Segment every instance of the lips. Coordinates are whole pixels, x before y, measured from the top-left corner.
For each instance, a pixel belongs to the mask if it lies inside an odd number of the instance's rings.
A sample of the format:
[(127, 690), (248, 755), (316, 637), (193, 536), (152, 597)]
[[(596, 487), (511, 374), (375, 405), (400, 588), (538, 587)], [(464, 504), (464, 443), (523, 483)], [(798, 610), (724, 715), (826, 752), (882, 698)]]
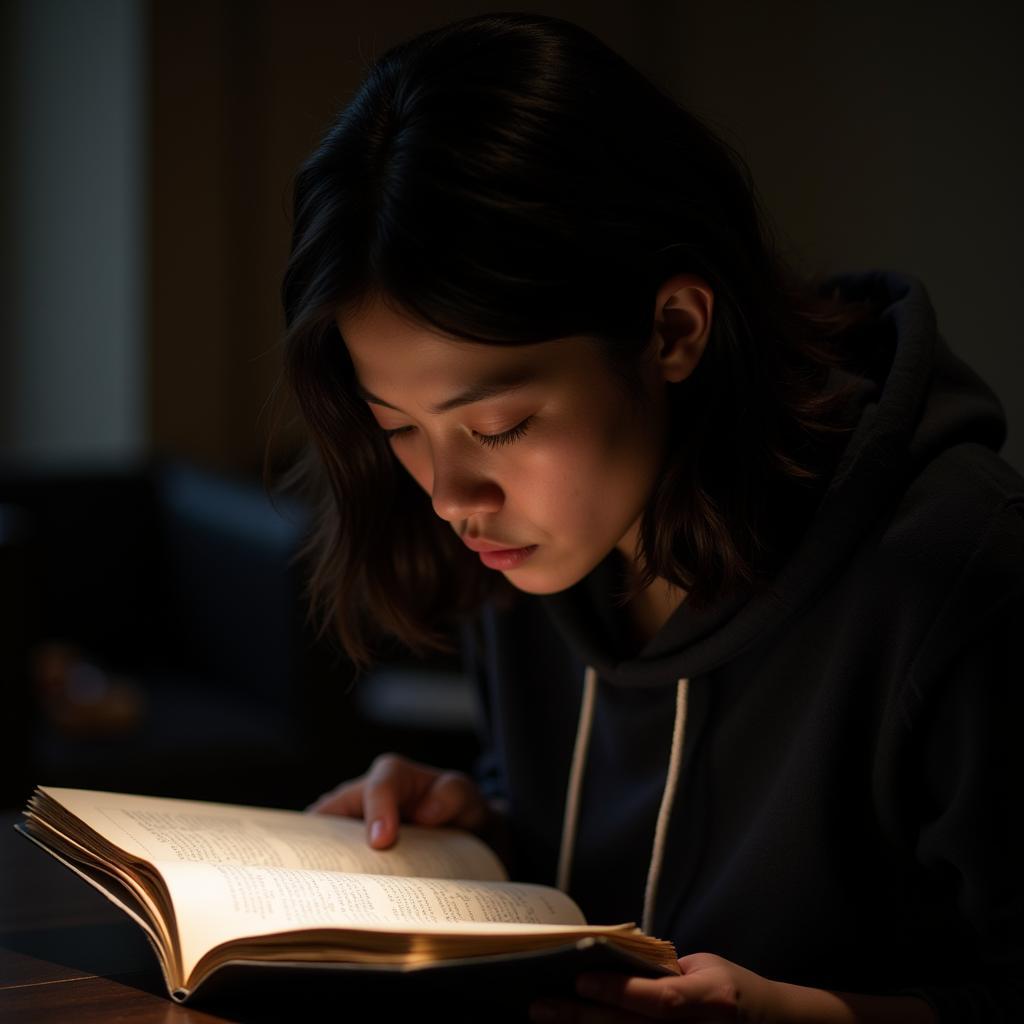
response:
[(515, 569), (532, 556), (537, 549), (536, 545), (515, 549), (506, 549), (494, 551), (478, 551), (478, 556), (482, 563), (489, 568), (504, 571)]
[(462, 540), (471, 550), (478, 552), (491, 552), (517, 550), (528, 546), (495, 542), (480, 538), (463, 537)]

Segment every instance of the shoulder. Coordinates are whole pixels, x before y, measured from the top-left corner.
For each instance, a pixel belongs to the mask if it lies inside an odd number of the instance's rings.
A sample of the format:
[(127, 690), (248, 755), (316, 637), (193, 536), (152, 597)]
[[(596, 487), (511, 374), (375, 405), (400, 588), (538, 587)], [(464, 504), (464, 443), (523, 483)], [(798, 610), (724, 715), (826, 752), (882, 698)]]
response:
[(1024, 579), (1024, 478), (993, 450), (977, 444), (962, 444), (949, 448), (930, 461), (909, 485), (877, 536), (877, 553), (891, 582), (916, 583), (917, 587), (938, 588), (947, 596), (953, 586), (969, 584), (972, 580), (987, 587), (1010, 586)]
[(860, 543), (837, 584), (845, 621), (877, 655), (891, 661), (901, 691), (923, 673), (933, 678), (968, 648), (976, 648), (989, 630), (1008, 617), (1010, 607), (1024, 599), (1024, 478), (991, 449), (973, 443), (953, 446), (932, 458), (877, 516), (873, 524), (863, 524)]
[(993, 451), (980, 445), (964, 444), (950, 448), (931, 461), (905, 491), (894, 512), (880, 532), (872, 557), (881, 584), (879, 600), (896, 629), (913, 621), (917, 638), (912, 659), (907, 667), (905, 695), (919, 701), (957, 666), (976, 662), (994, 671), (1008, 671), (1009, 664), (991, 665), (991, 653), (997, 650), (1004, 663), (1013, 647), (1011, 639), (1024, 630), (1024, 477)]
[(939, 498), (944, 502), (949, 512), (962, 515), (978, 514), (983, 515), (1005, 504), (1018, 505), (1024, 501), (1024, 477), (992, 449), (978, 443), (963, 443), (946, 449), (926, 464), (906, 493), (910, 502)]

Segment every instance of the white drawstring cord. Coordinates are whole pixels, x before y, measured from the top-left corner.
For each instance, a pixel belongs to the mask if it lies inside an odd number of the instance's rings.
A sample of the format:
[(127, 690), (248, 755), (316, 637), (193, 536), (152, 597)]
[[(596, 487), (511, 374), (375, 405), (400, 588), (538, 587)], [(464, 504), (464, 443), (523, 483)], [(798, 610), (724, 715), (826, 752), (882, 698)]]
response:
[(688, 679), (682, 678), (678, 680), (673, 730), (666, 781), (657, 817), (651, 859), (646, 882), (642, 923), (643, 932), (650, 934), (652, 928), (657, 890), (663, 859), (671, 810), (677, 787), (685, 726), (688, 690)]
[(565, 803), (561, 843), (557, 873), (557, 887), (564, 892), (568, 891), (572, 852), (575, 844), (583, 772), (592, 725), (594, 710), (597, 674), (593, 667), (587, 666), (585, 671), (583, 692)]
[[(674, 722), (665, 784), (656, 821), (652, 852), (645, 887), (642, 930), (649, 934), (652, 927), (655, 904), (672, 806), (677, 788), (684, 739), (689, 679), (683, 677), (677, 683)], [(567, 789), (557, 875), (557, 888), (568, 891), (572, 855), (577, 831), (583, 774), (593, 721), (596, 692), (597, 672), (592, 666), (586, 666), (582, 699)]]

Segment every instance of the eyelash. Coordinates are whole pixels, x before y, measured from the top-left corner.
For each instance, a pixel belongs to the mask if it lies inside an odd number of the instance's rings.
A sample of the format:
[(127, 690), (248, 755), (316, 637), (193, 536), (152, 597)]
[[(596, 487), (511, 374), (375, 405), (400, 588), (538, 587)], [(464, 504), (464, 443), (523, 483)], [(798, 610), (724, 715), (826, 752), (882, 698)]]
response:
[[(493, 435), (487, 435), (473, 432), (477, 439), (486, 447), (495, 448), (518, 441), (526, 432), (533, 418), (532, 415), (509, 430)], [(406, 435), (413, 427), (409, 426), (398, 428), (382, 430), (386, 440)]]

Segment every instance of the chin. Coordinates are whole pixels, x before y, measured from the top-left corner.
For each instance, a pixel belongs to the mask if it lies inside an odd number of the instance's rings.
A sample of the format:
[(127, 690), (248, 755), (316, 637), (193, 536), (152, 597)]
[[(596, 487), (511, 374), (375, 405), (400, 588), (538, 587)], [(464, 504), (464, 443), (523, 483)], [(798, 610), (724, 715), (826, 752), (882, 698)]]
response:
[(508, 570), (502, 573), (511, 585), (523, 592), (538, 595), (554, 594), (567, 589), (584, 578), (593, 566), (584, 566), (575, 571), (559, 573), (537, 569), (525, 564), (521, 569)]

